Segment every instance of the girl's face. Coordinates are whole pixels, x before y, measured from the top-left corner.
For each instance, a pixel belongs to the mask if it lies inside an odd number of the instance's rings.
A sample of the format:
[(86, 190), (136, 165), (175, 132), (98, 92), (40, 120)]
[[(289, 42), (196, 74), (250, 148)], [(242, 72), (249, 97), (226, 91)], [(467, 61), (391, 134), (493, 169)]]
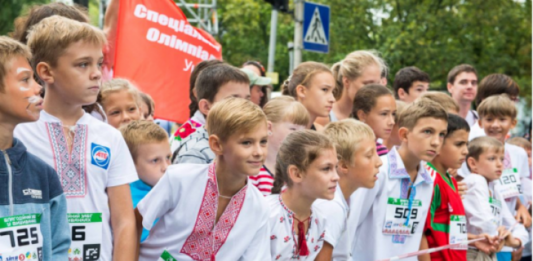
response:
[(321, 72), (316, 74), (311, 78), (307, 87), (303, 86), (302, 85), (301, 92), (298, 92), (298, 99), (306, 108), (310, 114), (311, 118), (318, 117), (327, 117), (332, 108), (335, 99), (333, 94), (333, 90), (335, 86), (335, 81), (333, 75), (329, 72)]
[(305, 130), (306, 126), (302, 125), (298, 125), (293, 123), (289, 121), (281, 121), (283, 122), (276, 123), (272, 123), (272, 134), (269, 138), (268, 146), (274, 150), (270, 150), (272, 151), (278, 151), (281, 145), (284, 140), (290, 133), (301, 130)]
[(385, 139), (389, 138), (392, 132), (395, 123), (394, 119), (396, 112), (396, 103), (392, 95), (384, 95), (376, 99), (376, 103), (374, 107), (367, 113), (360, 111), (358, 115), (359, 119), (367, 124), (371, 127), (375, 134), (377, 138)]
[(109, 124), (114, 127), (118, 128), (134, 120), (139, 120), (142, 116), (139, 108), (137, 103), (137, 99), (135, 99), (133, 94), (132, 94), (126, 90), (121, 90), (108, 94), (108, 95), (103, 102), (102, 105), (105, 111)]
[(351, 80), (347, 79), (343, 79), (343, 83), (345, 87), (345, 95), (346, 93), (351, 101), (355, 100), (356, 92), (364, 86), (370, 84), (379, 84), (382, 82), (381, 75), (381, 68), (377, 65), (370, 65), (365, 68), (362, 73), (358, 78)]
[(311, 163), (303, 174), (300, 186), (306, 196), (314, 199), (318, 198), (322, 199), (333, 200), (339, 178), (336, 169), (338, 161), (336, 151), (333, 147), (333, 149), (326, 149), (321, 152), (320, 156)]

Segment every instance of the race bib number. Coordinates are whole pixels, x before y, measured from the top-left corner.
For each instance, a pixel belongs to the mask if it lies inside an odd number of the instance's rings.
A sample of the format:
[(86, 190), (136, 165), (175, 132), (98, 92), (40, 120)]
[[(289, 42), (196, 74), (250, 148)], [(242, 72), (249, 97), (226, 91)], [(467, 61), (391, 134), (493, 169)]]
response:
[(68, 221), (70, 226), (72, 242), (69, 251), (69, 260), (73, 260), (94, 261), (99, 260), (101, 252), (102, 228), (102, 213), (68, 213)]
[(468, 239), (467, 237), (466, 218), (464, 215), (451, 215), (450, 220), (449, 240), (449, 244), (454, 244), (462, 242), (464, 242), (465, 243), (458, 246), (453, 247), (450, 249), (462, 250), (466, 250), (468, 249), (468, 245), (466, 243)]
[(521, 185), (520, 178), (519, 176), (516, 168), (507, 168), (509, 169), (504, 169), (501, 177), (498, 181), (498, 186), (497, 188), (499, 192), (503, 197), (505, 199), (518, 196), (521, 192)]
[(158, 259), (157, 261), (176, 261), (178, 260), (174, 258), (169, 252), (165, 250), (162, 254)]
[(497, 226), (500, 226), (501, 217), (501, 213), (502, 205), (501, 201), (491, 197), (490, 199), (489, 197), (489, 201), (491, 208), (493, 216), (492, 222)]
[(42, 261), (42, 251), (43, 237), (40, 228), (41, 214), (26, 214), (22, 215), (19, 215), (0, 218), (0, 260), (37, 260)]
[[(387, 204), (386, 216), (384, 225), (382, 229), (383, 234), (392, 235), (404, 235), (409, 236), (415, 233), (418, 225), (422, 219), (421, 208), (422, 204), (420, 200), (413, 200), (411, 209), (408, 208), (409, 203), (409, 199), (389, 198)], [(409, 216), (409, 222), (406, 224), (407, 219)]]

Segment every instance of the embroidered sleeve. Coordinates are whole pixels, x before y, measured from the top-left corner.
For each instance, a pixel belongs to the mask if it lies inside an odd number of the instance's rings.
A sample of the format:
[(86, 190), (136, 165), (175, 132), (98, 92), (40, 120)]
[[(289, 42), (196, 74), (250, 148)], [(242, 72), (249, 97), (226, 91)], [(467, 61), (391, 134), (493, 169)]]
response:
[(140, 213), (143, 218), (143, 227), (148, 230), (150, 230), (156, 220), (175, 207), (175, 199), (177, 192), (172, 189), (168, 172), (160, 180), (156, 185), (139, 203), (137, 207)]

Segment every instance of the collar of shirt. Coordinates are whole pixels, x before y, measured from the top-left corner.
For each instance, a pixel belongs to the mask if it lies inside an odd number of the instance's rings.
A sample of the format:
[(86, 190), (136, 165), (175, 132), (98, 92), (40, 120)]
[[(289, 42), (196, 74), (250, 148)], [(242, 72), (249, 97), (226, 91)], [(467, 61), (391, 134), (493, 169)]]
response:
[[(390, 171), (389, 178), (394, 179), (402, 179), (406, 178), (410, 180), (410, 177), (400, 156), (396, 149), (397, 148), (392, 148), (388, 155), (389, 161), (389, 165)], [(429, 184), (433, 182), (429, 174), (424, 166), (425, 162), (421, 161), (419, 165), (418, 171), (416, 179), (413, 184), (415, 186), (422, 182)]]
[[(48, 122), (61, 122), (58, 118), (48, 113), (44, 110), (43, 109), (40, 113), (40, 116), (39, 121)], [(76, 122), (76, 125), (81, 124), (89, 124), (90, 120), (93, 117), (88, 114), (84, 112), (83, 116)]]
[(204, 115), (198, 110), (194, 113), (194, 114), (191, 119), (192, 120), (196, 122), (202, 124), (200, 125), (205, 125), (206, 119)]

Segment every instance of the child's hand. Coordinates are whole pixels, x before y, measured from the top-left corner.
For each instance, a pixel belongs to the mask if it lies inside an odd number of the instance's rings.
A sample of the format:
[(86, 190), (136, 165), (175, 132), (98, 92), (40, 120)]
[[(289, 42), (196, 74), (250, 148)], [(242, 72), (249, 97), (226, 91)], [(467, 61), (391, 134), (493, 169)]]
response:
[(466, 183), (462, 182), (457, 182), (458, 187), (458, 191), (462, 199), (464, 199), (464, 197), (468, 188), (467, 187)]
[[(486, 254), (489, 255), (492, 253), (496, 252), (498, 247), (499, 247), (498, 237), (496, 236), (491, 236), (487, 234), (482, 234), (474, 238), (485, 238), (485, 240), (477, 241), (473, 243), (474, 247)], [(473, 238), (468, 238), (471, 239), (475, 239)]]
[(518, 207), (516, 214), (516, 218), (517, 222), (521, 223), (527, 228), (529, 228), (531, 225), (532, 219), (531, 221), (531, 216), (528, 211), (524, 205), (520, 204)]
[(520, 248), (522, 245), (520, 240), (514, 237), (513, 237), (512, 233), (508, 233), (510, 234), (505, 238), (504, 243), (505, 241), (505, 246), (508, 246), (514, 248)]

